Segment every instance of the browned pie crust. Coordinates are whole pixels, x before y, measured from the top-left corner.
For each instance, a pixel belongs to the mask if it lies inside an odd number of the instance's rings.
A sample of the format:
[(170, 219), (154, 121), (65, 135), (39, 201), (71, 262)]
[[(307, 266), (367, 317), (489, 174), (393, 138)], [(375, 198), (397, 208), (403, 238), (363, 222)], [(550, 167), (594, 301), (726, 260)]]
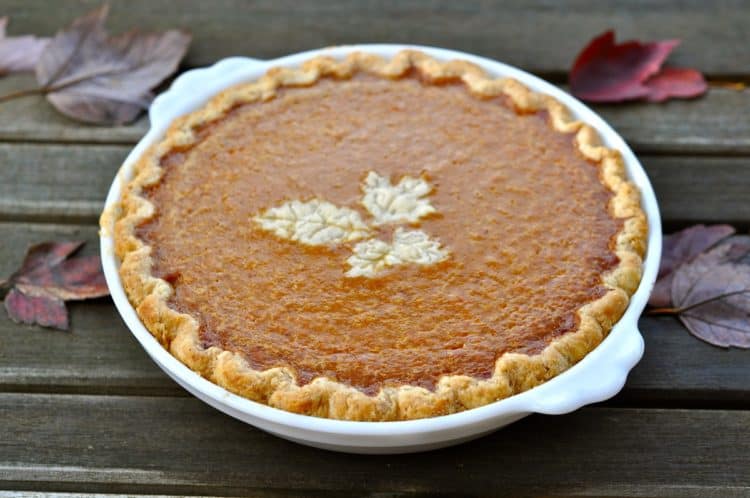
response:
[[(115, 236), (116, 255), (122, 260), (120, 272), (127, 295), (146, 327), (171, 354), (204, 377), (241, 396), (292, 412), (337, 419), (378, 421), (416, 419), (446, 414), (481, 406), (532, 388), (559, 374), (580, 360), (600, 343), (623, 313), (641, 278), (642, 259), (646, 246), (647, 226), (636, 187), (627, 180), (620, 152), (600, 145), (598, 134), (592, 127), (571, 118), (566, 107), (552, 97), (532, 92), (518, 81), (508, 78), (492, 79), (476, 66), (464, 61), (439, 62), (418, 51), (403, 51), (390, 60), (363, 53), (353, 53), (341, 62), (322, 56), (309, 60), (298, 69), (276, 68), (255, 82), (236, 86), (219, 94), (200, 110), (175, 120), (164, 139), (150, 148), (136, 164), (134, 178), (127, 183), (116, 213)], [(169, 283), (152, 275), (151, 248), (136, 236), (136, 228), (154, 215), (155, 206), (142, 195), (144, 188), (157, 184), (162, 176), (161, 158), (175, 148), (190, 146), (197, 138), (195, 130), (217, 119), (237, 105), (270, 99), (278, 87), (308, 85), (325, 76), (346, 77), (358, 72), (389, 78), (398, 77), (413, 69), (419, 71), (426, 81), (437, 82), (460, 78), (472, 93), (481, 96), (507, 96), (521, 112), (548, 111), (553, 128), (562, 133), (576, 133), (576, 145), (585, 158), (600, 164), (602, 182), (614, 193), (609, 207), (611, 216), (622, 220), (622, 229), (616, 237), (617, 267), (602, 276), (603, 285), (608, 289), (606, 295), (578, 309), (579, 328), (554, 340), (538, 354), (505, 353), (496, 362), (493, 376), (486, 380), (462, 375), (443, 376), (434, 392), (417, 386), (384, 387), (373, 397), (349, 386), (321, 377), (303, 386), (297, 385), (293, 372), (283, 367), (255, 371), (241, 355), (213, 346), (205, 348), (199, 340), (199, 322), (191, 316), (171, 309), (167, 303), (174, 290)]]

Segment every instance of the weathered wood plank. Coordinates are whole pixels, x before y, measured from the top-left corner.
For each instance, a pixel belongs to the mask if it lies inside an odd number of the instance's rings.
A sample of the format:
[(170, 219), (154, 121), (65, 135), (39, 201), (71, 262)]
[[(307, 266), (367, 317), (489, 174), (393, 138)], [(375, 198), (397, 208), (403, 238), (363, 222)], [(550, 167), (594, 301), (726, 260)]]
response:
[(454, 494), (526, 495), (616, 495), (639, 496), (705, 488), (750, 491), (750, 472), (746, 464), (750, 441), (746, 436), (750, 411), (667, 410), (591, 408), (558, 417), (533, 416), (480, 440), (447, 450), (405, 456), (354, 456), (321, 451), (296, 445), (263, 433), (232, 419), (191, 398), (157, 398), (60, 395), (0, 394), (0, 481), (3, 488), (98, 492), (104, 489), (116, 492), (165, 492), (233, 493), (261, 489), (267, 493), (333, 491), (353, 493)]
[[(0, 220), (20, 220), (86, 222), (95, 222), (102, 208), (104, 198), (117, 170), (129, 151), (129, 147), (112, 145), (74, 146), (43, 144), (0, 144)], [(675, 157), (642, 155), (641, 159), (654, 184), (665, 221), (673, 225), (695, 222), (734, 222), (744, 226), (750, 223), (750, 199), (747, 195), (750, 184), (750, 163), (744, 158), (711, 157)]]
[[(593, 106), (611, 125), (617, 129), (638, 153), (750, 154), (750, 119), (746, 118), (750, 110), (750, 90), (738, 91), (714, 88), (704, 98), (687, 101), (671, 101), (664, 104), (630, 103), (626, 105)], [(36, 96), (7, 102), (0, 105), (0, 141), (10, 141), (133, 144), (139, 140), (148, 129), (148, 119), (143, 117), (131, 126), (101, 127), (78, 123), (59, 114), (41, 97)], [(32, 86), (34, 78), (26, 74), (0, 78), (0, 95)]]
[[(188, 395), (153, 364), (126, 328), (108, 298), (70, 304), (72, 331), (64, 332), (14, 324), (0, 310), (0, 391)], [(640, 326), (646, 341), (645, 357), (632, 373), (624, 391), (614, 402), (627, 404), (658, 403), (673, 405), (747, 406), (750, 401), (750, 385), (747, 381), (747, 353), (739, 350), (725, 350), (710, 346), (694, 338), (674, 319), (667, 317), (646, 317), (641, 318)], [(0, 223), (0, 277), (7, 275), (19, 265), (28, 244), (44, 240), (80, 239), (88, 240), (87, 251), (97, 251), (96, 230), (93, 226), (64, 226), (56, 225)]]
[(674, 227), (701, 222), (709, 223), (726, 222), (746, 228), (750, 219), (750, 199), (747, 194), (750, 184), (750, 164), (746, 158), (640, 156), (640, 159), (650, 178), (657, 196), (665, 229), (670, 230)]
[(136, 394), (167, 394), (177, 396), (188, 396), (186, 392), (168, 378), (150, 359), (124, 325), (109, 299), (101, 299), (87, 303), (70, 303), (72, 329), (68, 332), (14, 324), (8, 319), (4, 307), (0, 314), (0, 390), (32, 392), (66, 392)]
[[(55, 492), (21, 491), (6, 491), (0, 490), (0, 498), (144, 498), (148, 496), (148, 498), (172, 498), (178, 495), (136, 495), (131, 494), (125, 495), (121, 494), (99, 493), (77, 493)], [(196, 497), (197, 498), (209, 498), (207, 497)]]
[[(148, 357), (124, 325), (110, 300), (105, 298), (68, 305), (71, 315), (72, 331), (66, 332), (16, 324), (8, 319), (4, 307), (0, 313), (0, 390), (87, 392), (103, 392), (184, 395), (183, 391), (162, 373)], [(91, 253), (98, 251), (97, 231), (94, 226), (61, 226), (34, 224), (0, 224), (0, 278), (9, 275), (22, 261), (26, 247), (33, 243), (48, 240), (87, 240), (84, 252)]]
[[(212, 2), (209, 7), (201, 0), (182, 1), (178, 10), (170, 0), (114, 0), (112, 4), (111, 25), (114, 32), (133, 27), (156, 29), (179, 27), (190, 29), (195, 39), (187, 59), (188, 66), (205, 65), (225, 56), (244, 55), (267, 58), (323, 46), (361, 42), (403, 42), (450, 47), (496, 58), (537, 73), (563, 76), (577, 53), (592, 36), (613, 27), (623, 39), (637, 37), (645, 40), (675, 38), (684, 38), (683, 44), (673, 58), (675, 65), (695, 67), (714, 75), (734, 75), (750, 68), (749, 36), (746, 27), (750, 22), (750, 10), (742, 0), (706, 2), (699, 0), (661, 2), (576, 0), (563, 3), (540, 0), (530, 1), (454, 2), (446, 0), (426, 3), (417, 0), (350, 2), (330, 0), (316, 2), (223, 0)], [(2, 0), (0, 10), (12, 18), (11, 33), (51, 34), (62, 25), (101, 3), (97, 0), (50, 4), (20, 0)]]
[(729, 155), (750, 154), (750, 120), (747, 116), (750, 109), (750, 90), (739, 91), (719, 88), (711, 88), (708, 94), (701, 98), (692, 100), (672, 100), (661, 104), (645, 103), (630, 103), (618, 105), (593, 105), (593, 109), (597, 112), (624, 137), (631, 147), (638, 153), (678, 154), (683, 155), (694, 153), (705, 154), (725, 154)]
[(654, 402), (665, 405), (680, 404), (710, 405), (714, 403), (736, 406), (747, 406), (750, 401), (750, 372), (747, 352), (739, 349), (723, 349), (712, 346), (690, 335), (681, 323), (673, 317), (656, 317), (645, 315), (640, 318), (639, 327), (645, 341), (645, 352), (643, 358), (630, 374), (625, 389), (613, 402), (636, 403)]
[[(592, 486), (583, 491), (577, 490), (572, 490), (559, 494), (546, 494), (546, 498), (553, 498), (567, 496), (592, 497), (645, 497), (664, 496), (690, 498), (747, 498), (747, 487), (711, 486), (629, 486), (625, 486), (604, 486), (597, 488)], [(69, 493), (22, 491), (5, 491), (0, 493), (0, 498), (148, 498), (156, 498), (180, 496), (186, 495), (155, 495), (96, 493)], [(409, 491), (398, 491), (384, 494), (365, 492), (360, 493), (356, 496), (379, 498), (383, 497), (418, 496), (430, 497), (435, 495), (446, 496), (440, 492), (424, 493), (413, 493)], [(253, 490), (252, 498), (293, 497), (303, 496), (298, 492), (278, 490)], [(307, 498), (323, 497), (328, 498), (336, 497), (350, 498), (352, 493), (331, 491), (312, 492), (308, 490), (303, 494)], [(474, 496), (498, 496), (504, 494), (496, 492), (491, 495), (485, 493), (472, 495)], [(200, 498), (204, 495), (196, 495), (192, 493), (188, 496)], [(455, 496), (473, 496), (462, 493)]]
[[(546, 494), (546, 498), (552, 498), (564, 496), (597, 497), (609, 496), (614, 497), (639, 496), (649, 497), (658, 496), (665, 496), (691, 498), (747, 498), (747, 488), (743, 487), (709, 486), (677, 486), (607, 486), (603, 488), (589, 488), (585, 491), (571, 490), (562, 494)], [(20, 491), (0, 491), (0, 498), (169, 498), (186, 495), (172, 495), (134, 494), (130, 492), (126, 494), (70, 492), (66, 493), (38, 491)], [(297, 491), (270, 490), (252, 490), (252, 498), (293, 497), (303, 496)], [(440, 495), (440, 492), (426, 493), (414, 493), (407, 491), (398, 491), (384, 494), (363, 492), (356, 496), (379, 498), (383, 496), (389, 497), (412, 496), (431, 496)], [(332, 491), (311, 492), (307, 489), (303, 495), (307, 498), (323, 497), (328, 498), (336, 497), (351, 498), (351, 493)], [(75, 485), (60, 483), (57, 487), (76, 489)], [(189, 493), (191, 497), (202, 498), (205, 496)], [(456, 496), (472, 496), (463, 493)], [(146, 487), (144, 493), (153, 487)], [(129, 489), (138, 485), (128, 485)], [(490, 496), (485, 494), (473, 496)], [(23, 486), (28, 484), (22, 483), (18, 486)], [(107, 492), (113, 488), (107, 487)], [(496, 492), (492, 496), (499, 496)]]
[(0, 144), (0, 219), (85, 221), (92, 222), (96, 220), (103, 206), (103, 200), (116, 173), (131, 147), (125, 146), (72, 146), (24, 144)]

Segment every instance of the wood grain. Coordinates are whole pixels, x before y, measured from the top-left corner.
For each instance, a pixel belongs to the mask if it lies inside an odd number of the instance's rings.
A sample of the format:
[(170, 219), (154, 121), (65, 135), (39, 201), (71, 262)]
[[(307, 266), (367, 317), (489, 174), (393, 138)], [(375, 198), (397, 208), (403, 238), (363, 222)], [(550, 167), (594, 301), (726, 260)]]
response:
[(482, 494), (514, 496), (531, 493), (547, 495), (616, 495), (639, 496), (677, 490), (725, 487), (750, 492), (750, 472), (745, 462), (750, 443), (746, 436), (750, 411), (657, 410), (588, 408), (566, 416), (532, 416), (485, 438), (450, 449), (415, 455), (391, 456), (356, 456), (327, 452), (296, 445), (258, 431), (191, 398), (0, 394), (0, 481), (0, 487), (82, 491), (155, 492), (218, 494), (264, 490), (267, 494), (319, 492), (429, 494)]
[[(621, 39), (639, 38), (645, 40), (683, 38), (683, 43), (670, 60), (677, 66), (696, 67), (714, 76), (732, 76), (750, 67), (750, 35), (746, 28), (750, 23), (750, 10), (742, 0), (711, 2), (697, 0), (660, 2), (576, 0), (565, 2), (549, 2), (544, 0), (478, 1), (459, 2), (442, 0), (427, 3), (417, 0), (396, 1), (385, 0), (354, 2), (335, 0), (296, 2), (292, 0), (220, 0), (207, 3), (202, 0), (182, 0), (177, 10), (171, 0), (113, 0), (110, 18), (111, 29), (116, 33), (132, 27), (147, 29), (185, 28), (193, 32), (194, 42), (185, 62), (190, 66), (209, 64), (222, 57), (240, 55), (267, 58), (324, 46), (369, 42), (401, 42), (449, 47), (495, 58), (539, 74), (563, 78), (579, 50), (594, 36), (610, 28), (615, 29)], [(23, 0), (2, 0), (0, 11), (12, 18), (11, 33), (31, 33), (49, 35), (74, 18), (99, 5), (99, 0), (48, 3)]]
[[(486, 438), (454, 448), (420, 455), (367, 457), (324, 452), (285, 442), (225, 416), (193, 398), (157, 368), (123, 324), (109, 298), (70, 304), (72, 331), (63, 332), (15, 324), (0, 310), (0, 497), (58, 498), (130, 495), (377, 496), (485, 495), (750, 497), (749, 439), (750, 391), (746, 351), (717, 349), (694, 338), (672, 317), (642, 317), (639, 326), (647, 343), (644, 358), (632, 372), (622, 393), (609, 402), (559, 417), (532, 416)], [(745, 0), (706, 1), (588, 0), (431, 1), (389, 0), (295, 2), (291, 0), (180, 0), (110, 0), (112, 32), (138, 27), (146, 29), (187, 28), (195, 37), (184, 67), (205, 66), (231, 54), (267, 58), (332, 44), (392, 41), (442, 46), (496, 58), (564, 85), (569, 65), (587, 40), (611, 26), (621, 39), (684, 38), (669, 63), (698, 68), (714, 79), (750, 81), (750, 7)], [(88, 253), (98, 251), (95, 223), (108, 187), (124, 157), (149, 127), (146, 116), (130, 126), (109, 128), (84, 125), (61, 116), (40, 96), (0, 104), (0, 279), (18, 266), (28, 244), (43, 240), (86, 239)], [(750, 119), (750, 92), (713, 87), (705, 97), (692, 101), (593, 107), (634, 147), (654, 183), (667, 230), (698, 222), (733, 222), (743, 229), (750, 227)], [(100, 0), (53, 2), (0, 0), (0, 15), (10, 15), (10, 34), (49, 34), (98, 4)], [(31, 74), (0, 78), (0, 95), (35, 85)]]
[(691, 100), (672, 100), (659, 104), (634, 102), (617, 105), (591, 105), (593, 109), (598, 113), (619, 133), (623, 136), (633, 150), (640, 154), (675, 154), (679, 155), (698, 154), (735, 155), (750, 154), (750, 119), (747, 114), (750, 103), (750, 90), (739, 91), (712, 87), (707, 94), (700, 98)]
[[(73, 146), (53, 144), (0, 144), (0, 220), (58, 221), (95, 223), (101, 211), (106, 193), (122, 162), (131, 149), (127, 146), (107, 145)], [(641, 155), (641, 160), (653, 183), (664, 219), (671, 227), (692, 222), (733, 222), (743, 226), (750, 224), (750, 198), (747, 194), (750, 184), (750, 163), (742, 158), (704, 156), (681, 157)]]
[(750, 198), (747, 194), (750, 184), (750, 163), (744, 158), (687, 156), (683, 157), (641, 155), (640, 159), (653, 185), (666, 231), (694, 223), (732, 223), (742, 229), (747, 229), (750, 218)]
[[(740, 91), (714, 88), (704, 97), (694, 100), (674, 100), (658, 105), (650, 103), (630, 103), (623, 105), (597, 105), (591, 106), (600, 114), (621, 134), (637, 153), (720, 154), (750, 154), (750, 121), (747, 117), (747, 108), (750, 104), (750, 90)], [(144, 116), (131, 126), (101, 127), (78, 123), (59, 114), (42, 97), (34, 96), (0, 104), (0, 141), (55, 142), (86, 144), (135, 144), (148, 130), (148, 119)], [(0, 95), (35, 85), (32, 77), (26, 74), (0, 78)]]
[[(100, 493), (76, 493), (54, 492), (19, 491), (4, 491), (0, 490), (0, 498), (147, 498), (176, 498), (177, 495), (144, 495)], [(208, 498), (210, 497), (193, 495), (197, 498)]]
[(681, 323), (673, 317), (656, 317), (645, 315), (639, 320), (639, 328), (645, 340), (645, 351), (642, 361), (631, 371), (624, 391), (614, 402), (642, 404), (655, 403), (664, 406), (742, 406), (750, 408), (750, 385), (747, 381), (749, 375), (747, 351), (738, 349), (723, 349), (712, 346), (690, 335)]
[[(183, 396), (188, 395), (154, 365), (124, 325), (109, 298), (70, 304), (72, 329), (66, 332), (14, 324), (0, 310), (0, 390), (73, 393), (164, 394)], [(725, 350), (708, 345), (693, 337), (672, 317), (645, 317), (641, 319), (640, 327), (646, 341), (646, 352), (644, 358), (631, 374), (624, 392), (615, 402), (633, 405), (659, 403), (667, 405), (750, 406), (750, 386), (747, 382), (747, 353), (740, 350)], [(94, 226), (0, 223), (0, 276), (8, 275), (20, 264), (27, 245), (44, 240), (88, 240), (86, 251), (98, 251), (97, 234)]]
[[(104, 298), (68, 304), (72, 329), (68, 332), (16, 324), (8, 319), (4, 307), (0, 312), (0, 389), (7, 390), (85, 392), (104, 392), (185, 395), (183, 391), (163, 374), (148, 357), (124, 325), (110, 300)], [(7, 276), (20, 265), (27, 247), (33, 243), (48, 240), (85, 240), (84, 253), (97, 253), (99, 247), (96, 228), (92, 226), (60, 226), (36, 224), (0, 224), (0, 277)]]
[(63, 221), (73, 222), (77, 221), (96, 222), (103, 207), (103, 201), (119, 167), (130, 150), (129, 146), (78, 146), (23, 144), (0, 144), (0, 219)]

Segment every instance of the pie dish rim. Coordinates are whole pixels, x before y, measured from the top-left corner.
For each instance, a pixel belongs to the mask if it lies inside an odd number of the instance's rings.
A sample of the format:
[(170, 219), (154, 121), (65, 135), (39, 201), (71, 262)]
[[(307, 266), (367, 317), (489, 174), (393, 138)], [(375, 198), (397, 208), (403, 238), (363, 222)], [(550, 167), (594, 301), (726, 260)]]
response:
[[(466, 54), (427, 47), (384, 46), (380, 45), (374, 46), (370, 45), (366, 46), (343, 47), (339, 47), (331, 49), (325, 49), (317, 51), (308, 52), (280, 59), (266, 63), (260, 63), (264, 68), (270, 66), (285, 65), (284, 62), (294, 58), (297, 61), (302, 60), (308, 57), (322, 53), (327, 53), (333, 55), (339, 55), (346, 52), (361, 51), (368, 51), (393, 52), (405, 48), (414, 48), (422, 52), (431, 53), (440, 57), (447, 57), (459, 58), (483, 65), (484, 69), (488, 69), (486, 65), (504, 66), (505, 69), (511, 69), (515, 72), (514, 77), (518, 78), (520, 73), (521, 77), (527, 80), (530, 78), (533, 83), (537, 86), (540, 84), (549, 86), (548, 84), (538, 81), (534, 78), (510, 67), (497, 63), (494, 61), (490, 61)], [(154, 105), (151, 112), (152, 118), (152, 129), (142, 141), (139, 145), (141, 151), (151, 142), (153, 142), (164, 129), (165, 121), (171, 120), (171, 118), (167, 119), (169, 113), (165, 106), (170, 92), (176, 92), (181, 86), (185, 89), (184, 78), (197, 76), (197, 74), (192, 74), (188, 73), (180, 78), (164, 96), (160, 97)], [(113, 277), (112, 270), (116, 265), (106, 263), (116, 263), (111, 253), (111, 238), (106, 232), (107, 216), (103, 216), (102, 246), (102, 250), (105, 261), (105, 269), (110, 285), (116, 287), (121, 287), (118, 277)], [(649, 231), (649, 253), (659, 249), (657, 242), (659, 242), (660, 232), (655, 231), (653, 211), (656, 209), (655, 202), (646, 220), (652, 225)], [(196, 71), (192, 73), (203, 72), (213, 70), (217, 73), (219, 72), (215, 68), (235, 64), (241, 65), (250, 63), (255, 64), (253, 61), (246, 59), (229, 59), (218, 63), (211, 68)], [(632, 359), (637, 356), (639, 359), (642, 348), (642, 342), (639, 341), (637, 347), (631, 348), (633, 351), (630, 356), (630, 360), (625, 363), (631, 364), (625, 368), (625, 372), (636, 362)], [(640, 281), (639, 292), (644, 286), (649, 287), (650, 285), (648, 281), (654, 275), (648, 275), (648, 265), (644, 265), (644, 274)], [(608, 145), (615, 145), (621, 152), (626, 152), (632, 155), (622, 140), (615, 134), (618, 143)], [(132, 167), (133, 157), (139, 155), (137, 147), (125, 163), (125, 165), (121, 173), (124, 175), (127, 166)], [(473, 408), (471, 412), (507, 401), (522, 395), (520, 393), (503, 400), (491, 403), (480, 408)], [(114, 190), (118, 190), (118, 179), (113, 184), (112, 190), (108, 199), (107, 206), (113, 205), (112, 204)], [(558, 375), (553, 379), (548, 381), (542, 385), (546, 385), (558, 379), (567, 373), (572, 371), (572, 368), (576, 368), (577, 365)], [(647, 189), (650, 192), (644, 192), (644, 187), (639, 185), (642, 197), (649, 193), (652, 199), (654, 194), (650, 190), (650, 184)], [(528, 411), (542, 411), (546, 409), (540, 407), (532, 408)], [(560, 411), (560, 408), (556, 409), (547, 407), (546, 412)], [(458, 414), (440, 416), (436, 418), (454, 417)], [(262, 68), (259, 67), (253, 72), (262, 73)], [(647, 264), (649, 260), (654, 261), (650, 254), (646, 259)], [(617, 325), (621, 324), (625, 318), (623, 315)], [(339, 420), (330, 420), (330, 422), (345, 423)], [(118, 304), (118, 308), (122, 308), (121, 304), (116, 298), (116, 303)], [(657, 211), (657, 216), (655, 221), (658, 228), (658, 208)], [(109, 246), (110, 254), (106, 254), (107, 246)], [(544, 88), (546, 93), (555, 93), (549, 92), (549, 88)], [(564, 403), (571, 406), (578, 403)], [(560, 100), (560, 95), (555, 95), (556, 99)], [(493, 69), (497, 72), (497, 67), (490, 69), (491, 73)], [(635, 333), (640, 341), (640, 339), (636, 329)], [(581, 404), (585, 404), (586, 400), (582, 400)], [(644, 205), (644, 200), (642, 200), (640, 205)], [(265, 407), (272, 410), (279, 411), (269, 407)], [(354, 422), (361, 425), (364, 422)], [(376, 424), (382, 424), (382, 422), (373, 422)], [(422, 422), (426, 420), (435, 420), (433, 419), (423, 419)], [(527, 393), (535, 390), (533, 389), (525, 392)], [(408, 422), (394, 422), (397, 423), (410, 423)], [(137, 338), (143, 342), (142, 337)], [(654, 237), (656, 232), (659, 237)], [(528, 84), (528, 81), (524, 81), (524, 84)], [(222, 85), (228, 85), (225, 81)], [(630, 170), (634, 164), (630, 164)], [(593, 351), (595, 351), (599, 348), (595, 347)], [(308, 418), (303, 415), (296, 415)], [(110, 271), (106, 271), (108, 266)], [(631, 303), (631, 308), (634, 306)], [(578, 365), (582, 364), (579, 361)], [(555, 89), (558, 93), (560, 91)], [(568, 103), (565, 104), (569, 107)], [(126, 308), (129, 306), (123, 306)], [(591, 352), (587, 357), (591, 355)], [(569, 95), (567, 98), (570, 99)], [(627, 159), (625, 162), (628, 163)], [(590, 112), (587, 108), (586, 110)], [(658, 255), (656, 259), (658, 260)], [(132, 307), (130, 311), (132, 312)]]
[[(530, 389), (565, 371), (598, 345), (625, 310), (630, 296), (640, 281), (646, 234), (646, 224), (637, 189), (627, 180), (619, 151), (600, 145), (598, 133), (582, 121), (571, 118), (566, 107), (553, 97), (532, 91), (515, 79), (490, 77), (481, 69), (463, 60), (439, 61), (420, 51), (404, 50), (387, 59), (364, 52), (352, 52), (341, 60), (317, 55), (297, 67), (274, 67), (259, 79), (233, 86), (219, 93), (198, 109), (174, 120), (161, 140), (145, 151), (135, 164), (134, 177), (125, 184), (115, 224), (115, 253), (121, 260), (120, 274), (127, 294), (143, 323), (169, 352), (206, 378), (241, 396), (292, 412), (335, 419), (373, 421), (402, 420), (437, 416), (482, 406)], [(415, 69), (429, 82), (460, 78), (466, 91), (484, 97), (505, 96), (522, 112), (547, 111), (549, 127), (555, 132), (572, 135), (575, 146), (584, 157), (597, 163), (603, 184), (614, 194), (608, 204), (609, 215), (624, 220), (614, 240), (618, 264), (601, 276), (601, 284), (608, 289), (604, 295), (584, 304), (576, 311), (578, 328), (550, 341), (541, 352), (534, 354), (507, 352), (496, 359), (492, 376), (484, 380), (460, 374), (443, 375), (433, 391), (405, 383), (396, 387), (383, 387), (374, 395), (369, 395), (356, 388), (326, 377), (316, 377), (306, 385), (299, 385), (294, 370), (280, 366), (257, 371), (241, 353), (202, 344), (199, 321), (188, 312), (177, 311), (168, 304), (174, 290), (171, 284), (153, 274), (152, 246), (138, 236), (137, 227), (154, 216), (158, 208), (142, 191), (161, 182), (165, 171), (160, 161), (172, 151), (194, 146), (200, 142), (199, 128), (220, 119), (237, 106), (255, 103), (260, 106), (275, 96), (279, 88), (313, 86), (324, 77), (347, 77), (362, 72), (386, 79), (399, 78)]]

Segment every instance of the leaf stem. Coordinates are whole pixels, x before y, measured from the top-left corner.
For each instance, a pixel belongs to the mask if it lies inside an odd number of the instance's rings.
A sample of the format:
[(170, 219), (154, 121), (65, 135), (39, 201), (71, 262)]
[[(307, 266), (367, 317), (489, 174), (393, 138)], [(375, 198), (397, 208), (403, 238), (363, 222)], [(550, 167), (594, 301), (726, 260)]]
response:
[(37, 88), (31, 88), (18, 91), (14, 92), (4, 95), (0, 96), (0, 103), (28, 96), (37, 95), (43, 95), (48, 93), (48, 88), (42, 87)]
[(678, 314), (682, 311), (680, 308), (670, 307), (664, 307), (660, 308), (655, 308), (647, 310), (647, 314), (652, 315), (673, 315)]
[[(122, 72), (121, 70), (107, 70), (105, 71), (96, 71), (79, 76), (60, 83), (22, 90), (0, 96), (0, 103), (28, 96), (37, 95), (46, 95), (50, 93), (56, 92), (77, 84), (94, 78), (118, 74)], [(137, 69), (141, 66), (136, 66), (130, 69)]]
[(750, 293), (750, 289), (742, 289), (740, 290), (723, 293), (701, 301), (682, 307), (667, 307), (650, 309), (647, 313), (650, 315), (674, 315), (679, 314), (715, 301), (738, 295)]

